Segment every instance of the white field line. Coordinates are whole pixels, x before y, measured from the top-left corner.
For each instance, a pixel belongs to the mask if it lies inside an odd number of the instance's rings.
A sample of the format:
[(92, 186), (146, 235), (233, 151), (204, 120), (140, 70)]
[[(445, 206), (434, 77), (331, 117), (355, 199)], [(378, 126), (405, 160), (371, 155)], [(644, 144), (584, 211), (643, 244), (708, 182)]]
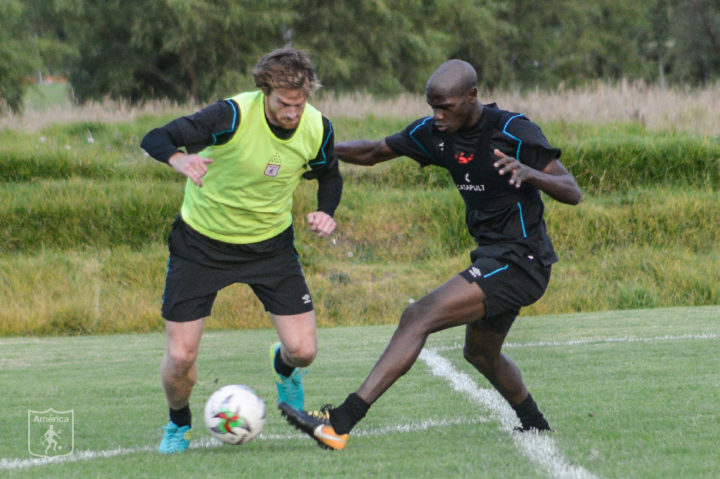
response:
[(551, 436), (546, 434), (513, 432), (513, 427), (517, 425), (517, 419), (514, 412), (500, 394), (494, 390), (480, 388), (469, 375), (455, 369), (450, 361), (439, 355), (433, 350), (423, 349), (420, 356), (430, 369), (433, 374), (446, 380), (454, 390), (465, 394), (474, 401), (490, 411), (491, 416), (499, 420), (501, 429), (509, 432), (517, 448), (552, 477), (565, 479), (596, 478), (593, 474), (579, 466), (568, 463), (556, 446)]
[[(70, 455), (46, 458), (10, 459), (0, 457), (0, 470), (14, 470), (32, 467), (116, 457), (149, 452), (156, 453), (157, 445), (128, 448), (119, 447), (113, 449), (97, 451), (87, 450), (79, 450)], [(423, 431), (434, 428), (440, 428), (457, 425), (472, 424), (488, 421), (490, 419), (476, 416), (471, 418), (439, 419), (432, 419), (416, 423), (399, 424), (373, 429), (367, 429), (359, 428), (353, 431), (353, 437), (363, 437), (378, 436), (393, 433), (401, 433)], [(268, 441), (301, 440), (307, 436), (299, 432), (284, 434), (262, 434), (255, 440), (260, 441)], [(191, 441), (190, 449), (196, 449), (212, 448), (222, 446), (222, 442), (209, 438)]]
[[(669, 335), (645, 338), (628, 336), (609, 338), (592, 338), (579, 340), (557, 341), (544, 341), (521, 343), (515, 343), (509, 342), (504, 344), (503, 348), (524, 348), (569, 346), (580, 345), (603, 344), (626, 343), (649, 343), (666, 342), (686, 340), (702, 340), (709, 339), (711, 340), (720, 338), (720, 335), (715, 333), (705, 333), (701, 334)], [(454, 345), (433, 347), (432, 351), (448, 351), (462, 349), (463, 345), (459, 343), (452, 344)]]

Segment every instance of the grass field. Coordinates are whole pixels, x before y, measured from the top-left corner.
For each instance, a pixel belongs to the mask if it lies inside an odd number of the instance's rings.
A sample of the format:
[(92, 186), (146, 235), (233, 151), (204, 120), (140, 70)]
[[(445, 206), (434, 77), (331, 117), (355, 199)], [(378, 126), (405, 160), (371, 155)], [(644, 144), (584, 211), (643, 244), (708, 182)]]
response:
[[(163, 334), (31, 338), (0, 338), (0, 379), (3, 406), (0, 410), (0, 477), (23, 477), (483, 477), (716, 478), (720, 465), (716, 434), (720, 426), (716, 398), (720, 397), (717, 345), (720, 334), (720, 306), (709, 306), (526, 317), (521, 318), (510, 333), (506, 351), (522, 368), (526, 382), (557, 432), (546, 436), (513, 434), (514, 414), (480, 376), (461, 358), (462, 329), (454, 329), (431, 336), (417, 365), (380, 399), (354, 432), (346, 451), (326, 452), (286, 424), (275, 409), (275, 394), (267, 363), (267, 350), (274, 338), (273, 330), (207, 332), (201, 347), (198, 382), (191, 403), (196, 418), (192, 449), (181, 455), (168, 458), (155, 453), (166, 411), (158, 373), (164, 342)], [(389, 339), (393, 326), (323, 328), (319, 331), (320, 354), (305, 379), (308, 407), (318, 407), (325, 401), (338, 403), (361, 382)], [(261, 436), (249, 444), (237, 447), (215, 444), (202, 424), (202, 406), (212, 391), (227, 383), (244, 383), (254, 388), (268, 404), (268, 422)], [(74, 454), (49, 460), (29, 455), (28, 410), (74, 410)]]
[[(0, 116), (0, 396), (0, 477), (425, 477), (715, 478), (720, 470), (717, 400), (720, 395), (718, 340), (720, 336), (720, 200), (719, 83), (702, 90), (666, 90), (622, 83), (573, 91), (483, 94), (504, 108), (529, 113), (564, 150), (563, 159), (585, 191), (585, 200), (575, 209), (548, 201), (548, 226), (561, 259), (544, 299), (525, 310), (510, 334), (506, 351), (517, 361), (532, 392), (557, 433), (543, 436), (514, 434), (515, 414), (462, 358), (460, 328), (432, 336), (416, 366), (373, 407), (343, 452), (325, 452), (285, 423), (277, 411), (266, 351), (276, 336), (250, 289), (238, 285), (221, 294), (208, 324), (199, 360), (200, 376), (191, 403), (196, 418), (192, 450), (171, 458), (156, 453), (167, 412), (158, 372), (164, 345), (159, 305), (167, 255), (164, 237), (182, 196), (182, 181), (174, 172), (144, 157), (138, 146), (144, 132), (196, 107), (154, 103), (138, 107), (124, 103), (73, 105), (66, 85), (30, 91), (24, 116)], [(320, 240), (298, 226), (298, 246), (318, 310), (320, 353), (305, 381), (309, 408), (342, 401), (362, 381), (385, 346), (403, 306), (465, 267), (472, 242), (466, 232), (460, 199), (443, 172), (402, 160), (370, 169), (343, 165), (345, 192), (337, 216), (340, 227), (331, 240)], [(212, 441), (201, 420), (205, 400), (219, 385), (247, 383), (266, 400), (269, 414), (264, 433), (250, 444), (232, 448)], [(428, 114), (423, 98), (405, 96), (385, 102), (363, 96), (335, 98), (319, 96), (317, 105), (335, 122), (339, 141), (359, 137), (377, 138), (403, 127), (408, 119)], [(74, 411), (70, 445), (65, 428), (62, 444), (71, 455), (49, 459), (37, 457), (37, 428), (29, 428), (29, 411)], [(315, 203), (315, 185), (305, 182), (296, 195), (297, 225)]]

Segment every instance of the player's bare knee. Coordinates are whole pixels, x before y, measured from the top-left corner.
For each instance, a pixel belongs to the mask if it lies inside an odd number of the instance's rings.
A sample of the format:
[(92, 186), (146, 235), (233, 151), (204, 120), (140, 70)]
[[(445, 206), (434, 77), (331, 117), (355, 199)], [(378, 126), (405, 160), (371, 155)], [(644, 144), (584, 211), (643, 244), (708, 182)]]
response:
[(464, 359), (474, 366), (479, 370), (483, 372), (493, 370), (497, 364), (498, 356), (481, 350), (472, 350), (465, 345), (463, 352)]
[(189, 370), (194, 365), (197, 358), (197, 350), (188, 348), (178, 347), (172, 347), (174, 348), (169, 348), (166, 355), (170, 366), (173, 371), (181, 372)]
[(430, 330), (431, 330), (432, 318), (427, 312), (427, 310), (417, 303), (413, 303), (406, 307), (402, 313), (398, 327), (398, 329), (416, 331), (423, 334), (429, 334)]
[(315, 344), (309, 343), (301, 343), (285, 349), (286, 359), (290, 365), (298, 367), (307, 367), (313, 362), (317, 354), (317, 348)]

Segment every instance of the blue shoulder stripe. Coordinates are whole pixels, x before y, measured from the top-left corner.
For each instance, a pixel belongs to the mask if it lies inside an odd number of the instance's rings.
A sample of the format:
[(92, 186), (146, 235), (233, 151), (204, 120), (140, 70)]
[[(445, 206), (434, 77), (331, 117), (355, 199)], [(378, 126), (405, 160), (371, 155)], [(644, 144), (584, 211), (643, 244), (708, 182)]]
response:
[(511, 117), (505, 124), (503, 128), (503, 133), (518, 142), (518, 145), (516, 151), (515, 158), (520, 162), (520, 152), (522, 144), (522, 140), (507, 132), (507, 129), (511, 121), (518, 117), (522, 117), (522, 114), (518, 114)]
[(212, 133), (213, 142), (211, 144), (216, 145), (218, 136), (233, 132), (237, 129), (237, 121), (238, 113), (237, 108), (235, 102), (230, 100), (226, 100), (227, 103), (229, 103), (233, 110), (233, 118), (231, 128), (227, 130), (220, 132), (216, 133)]
[(420, 123), (414, 128), (410, 131), (409, 135), (413, 142), (432, 160), (436, 160), (429, 151), (413, 136), (416, 131), (423, 126), (432, 119), (432, 116), (428, 116)]
[(329, 130), (328, 134), (322, 144), (320, 151), (322, 155), (323, 160), (312, 161), (308, 163), (313, 167), (322, 165), (327, 163), (326, 147), (333, 133), (333, 128), (332, 123), (328, 118)]

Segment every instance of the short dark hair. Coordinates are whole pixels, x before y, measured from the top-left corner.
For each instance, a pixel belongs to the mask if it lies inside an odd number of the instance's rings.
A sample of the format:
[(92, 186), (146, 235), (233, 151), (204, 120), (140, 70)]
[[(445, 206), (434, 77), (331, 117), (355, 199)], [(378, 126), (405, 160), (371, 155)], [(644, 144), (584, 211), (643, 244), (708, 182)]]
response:
[(253, 70), (252, 74), (256, 85), (266, 94), (277, 88), (292, 89), (303, 89), (309, 94), (321, 86), (312, 63), (307, 52), (290, 47), (284, 47), (273, 51), (262, 57)]
[(446, 96), (463, 96), (473, 89), (477, 87), (477, 74), (475, 68), (469, 63), (465, 61), (456, 59), (452, 59), (441, 64), (428, 80), (426, 86), (426, 93), (432, 92)]

